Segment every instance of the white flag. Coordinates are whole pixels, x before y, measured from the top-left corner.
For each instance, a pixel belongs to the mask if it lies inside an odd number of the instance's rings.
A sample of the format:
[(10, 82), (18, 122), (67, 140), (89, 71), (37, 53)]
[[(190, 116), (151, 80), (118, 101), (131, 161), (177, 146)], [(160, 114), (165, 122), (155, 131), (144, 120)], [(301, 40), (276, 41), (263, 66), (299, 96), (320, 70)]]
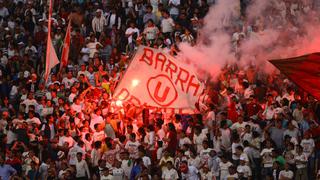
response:
[(198, 79), (195, 73), (191, 71), (192, 68), (176, 59), (172, 56), (160, 50), (151, 48), (150, 47), (140, 46), (137, 51), (124, 75), (115, 90), (114, 95), (114, 99), (124, 101), (139, 107), (154, 107), (166, 109), (195, 110), (196, 105), (198, 98), (203, 92), (203, 85)]

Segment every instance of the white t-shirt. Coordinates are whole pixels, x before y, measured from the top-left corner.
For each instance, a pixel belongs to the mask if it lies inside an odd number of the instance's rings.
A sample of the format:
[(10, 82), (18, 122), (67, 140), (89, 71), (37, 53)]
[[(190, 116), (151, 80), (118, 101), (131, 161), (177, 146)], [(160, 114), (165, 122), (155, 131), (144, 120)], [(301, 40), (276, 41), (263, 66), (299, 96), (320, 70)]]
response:
[(266, 148), (262, 150), (260, 154), (261, 155), (263, 159), (263, 163), (265, 168), (272, 167), (273, 163), (272, 160), (273, 160), (271, 155), (272, 153), (273, 148), (268, 149)]
[(303, 152), (305, 153), (307, 157), (309, 157), (313, 151), (315, 147), (315, 144), (313, 139), (311, 138), (307, 139), (303, 139), (300, 144), (303, 148)]
[(231, 137), (231, 133), (230, 129), (220, 129), (221, 135), (221, 145), (225, 147), (226, 149), (224, 150), (228, 150), (230, 148), (231, 144), (231, 139), (230, 141)]
[(5, 17), (9, 16), (9, 12), (7, 8), (6, 7), (2, 7), (0, 10), (0, 17), (6, 18)]
[(247, 178), (252, 176), (252, 172), (250, 167), (246, 165), (239, 165), (237, 168), (237, 172), (241, 172), (244, 173), (244, 177), (246, 177)]
[(207, 139), (206, 135), (202, 133), (201, 133), (198, 135), (194, 134), (193, 140), (195, 145), (196, 145), (197, 149), (197, 152), (200, 153), (200, 152), (203, 148), (202, 143), (203, 145), (203, 141)]
[(77, 155), (78, 152), (80, 152), (84, 155), (85, 153), (81, 147), (80, 149), (80, 147), (76, 145), (74, 146), (71, 148), (70, 148), (68, 153), (69, 159), (69, 165), (76, 165), (77, 159), (76, 155)]
[(173, 19), (169, 17), (170, 18), (162, 19), (161, 24), (162, 32), (164, 33), (173, 32), (173, 29), (175, 25)]
[(63, 136), (59, 138), (58, 146), (59, 144), (59, 146), (63, 146), (63, 145), (66, 141), (68, 144), (69, 149), (71, 147), (75, 144), (75, 140), (70, 136), (69, 137)]
[(149, 157), (145, 156), (142, 158), (142, 159), (145, 167), (149, 167), (151, 164), (151, 159)]
[(184, 144), (192, 144), (191, 140), (187, 137), (183, 137), (185, 138), (179, 139), (179, 145), (180, 149)]
[(89, 58), (93, 58), (95, 53), (98, 52), (97, 47), (96, 49), (97, 45), (98, 45), (102, 47), (102, 45), (98, 42), (91, 42), (87, 44), (87, 48), (89, 48), (90, 54), (89, 53)]
[(180, 0), (169, 0), (169, 4), (175, 5), (171, 7), (170, 10), (170, 14), (174, 15), (178, 15), (179, 13), (179, 9), (176, 7), (174, 6), (179, 6), (180, 4)]
[(169, 170), (166, 168), (162, 173), (162, 179), (167, 180), (174, 180), (179, 179), (179, 177), (177, 171), (174, 169), (173, 168)]
[(132, 162), (129, 166), (129, 160), (122, 160), (121, 168), (123, 169), (126, 177), (129, 178), (130, 178), (130, 175), (133, 163)]
[(159, 147), (157, 150), (157, 160), (160, 160), (162, 156), (163, 148), (164, 147)]
[(161, 129), (156, 132), (158, 133), (156, 133), (159, 141), (163, 141), (162, 140), (165, 136), (166, 133), (165, 132), (163, 129)]
[(232, 159), (235, 160), (239, 160), (240, 157), (235, 154), (236, 152), (236, 148), (241, 145), (238, 143), (232, 143)]
[(287, 170), (284, 170), (280, 171), (279, 176), (279, 180), (282, 176), (283, 177), (291, 179), (293, 178), (294, 174), (291, 170), (285, 171)]
[(228, 162), (225, 163), (221, 161), (219, 164), (220, 168), (220, 178), (222, 179), (226, 177), (227, 177), (227, 176), (229, 173), (229, 167), (232, 166), (232, 163), (228, 161)]
[(155, 26), (151, 26), (153, 27), (146, 27), (143, 32), (146, 36), (146, 39), (149, 40), (155, 40), (158, 33), (159, 33), (159, 29)]
[(237, 130), (237, 131), (240, 135), (243, 131), (244, 133), (245, 127), (247, 124), (246, 122), (242, 122), (241, 124), (238, 122), (235, 123), (229, 128), (233, 130)]
[(104, 141), (104, 140), (106, 136), (104, 131), (99, 131), (101, 132), (94, 132), (93, 135), (93, 142), (100, 141)]
[(72, 109), (78, 113), (80, 113), (82, 109), (82, 108), (81, 104), (78, 105), (74, 103), (71, 105), (71, 109)]
[[(130, 33), (137, 33), (137, 36), (139, 36), (139, 32), (140, 32), (138, 28), (133, 28), (129, 27), (126, 31), (125, 33), (126, 35), (132, 34)], [(132, 35), (131, 35), (129, 36), (128, 37), (128, 42), (129, 44), (132, 43), (133, 40)]]
[(306, 162), (307, 164), (308, 159), (304, 153), (303, 153), (300, 155), (296, 154), (295, 156), (295, 160), (298, 161), (296, 160), (301, 161), (304, 163), (296, 162), (296, 167), (299, 169), (307, 167), (306, 166)]
[(76, 177), (78, 178), (82, 177), (86, 177), (86, 174), (87, 176), (90, 180), (90, 174), (88, 166), (86, 161), (84, 160), (79, 161), (81, 162), (76, 161)]
[(198, 173), (199, 173), (198, 169), (193, 166), (188, 166), (188, 172), (186, 173), (181, 173), (182, 179), (193, 180), (199, 180)]
[(66, 89), (70, 89), (71, 87), (74, 83), (75, 82), (78, 80), (76, 78), (72, 78), (70, 79), (66, 77), (64, 79), (63, 77), (62, 84), (64, 84)]
[(125, 146), (125, 150), (126, 148), (130, 154), (130, 157), (135, 158), (139, 157), (138, 156), (138, 148), (140, 145), (141, 144), (137, 141), (133, 142), (129, 140), (129, 142), (128, 140)]
[(35, 124), (40, 125), (41, 124), (41, 120), (40, 122), (39, 118), (35, 117), (31, 118), (32, 119), (29, 118), (25, 121), (29, 124)]
[(210, 157), (210, 152), (213, 150), (210, 148), (206, 148), (208, 149), (202, 149), (200, 152), (200, 158), (202, 163), (208, 162), (208, 160)]
[(20, 104), (25, 104), (26, 105), (25, 112), (26, 113), (30, 112), (29, 111), (29, 107), (30, 105), (34, 105), (36, 108), (37, 103), (38, 104), (36, 100), (34, 99), (29, 100), (31, 99), (26, 99)]
[(73, 103), (73, 101), (76, 96), (76, 94), (72, 93), (71, 93), (68, 98), (69, 102), (72, 103)]
[(91, 152), (91, 162), (93, 167), (98, 166), (98, 161), (101, 159), (102, 155), (100, 150), (99, 149), (95, 149), (95, 147)]

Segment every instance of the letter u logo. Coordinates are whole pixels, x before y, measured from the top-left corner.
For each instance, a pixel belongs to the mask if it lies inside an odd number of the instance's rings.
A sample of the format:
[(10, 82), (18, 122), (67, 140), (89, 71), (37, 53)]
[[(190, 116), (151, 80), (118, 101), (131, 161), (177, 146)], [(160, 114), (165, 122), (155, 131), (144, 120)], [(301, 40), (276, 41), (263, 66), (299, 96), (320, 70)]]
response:
[(170, 89), (167, 85), (165, 88), (164, 93), (163, 91), (162, 96), (159, 96), (159, 90), (162, 84), (163, 83), (158, 81), (157, 86), (156, 84), (156, 88), (154, 92), (154, 96), (156, 100), (160, 102), (164, 102), (167, 98), (168, 94), (170, 90)]

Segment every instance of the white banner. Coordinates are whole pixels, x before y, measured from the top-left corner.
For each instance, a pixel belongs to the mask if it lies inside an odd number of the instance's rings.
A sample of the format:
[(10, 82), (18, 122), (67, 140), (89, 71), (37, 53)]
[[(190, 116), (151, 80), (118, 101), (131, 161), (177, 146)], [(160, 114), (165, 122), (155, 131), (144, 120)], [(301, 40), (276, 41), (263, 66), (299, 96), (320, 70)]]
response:
[(114, 99), (123, 101), (139, 107), (150, 107), (180, 110), (195, 110), (195, 105), (203, 91), (203, 85), (198, 79), (195, 73), (192, 72), (190, 67), (176, 59), (172, 56), (165, 53), (160, 50), (151, 48), (150, 47), (140, 46), (137, 51), (124, 75), (115, 90), (114, 95)]

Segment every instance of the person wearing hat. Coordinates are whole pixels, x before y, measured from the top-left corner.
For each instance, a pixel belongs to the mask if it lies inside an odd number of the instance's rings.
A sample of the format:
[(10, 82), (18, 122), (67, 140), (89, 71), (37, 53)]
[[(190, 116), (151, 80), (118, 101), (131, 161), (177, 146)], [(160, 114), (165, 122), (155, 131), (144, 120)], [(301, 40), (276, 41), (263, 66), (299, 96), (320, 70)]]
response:
[(107, 22), (106, 23), (106, 18), (102, 15), (103, 11), (101, 9), (97, 9), (96, 12), (96, 16), (93, 18), (92, 23), (92, 27), (93, 31), (95, 34), (97, 39), (99, 39), (99, 38), (101, 34), (104, 30), (104, 26), (105, 26)]
[(246, 164), (246, 158), (244, 157), (240, 157), (240, 164), (237, 168), (237, 172), (239, 173), (243, 173), (243, 177), (246, 178), (250, 179), (252, 176), (252, 171), (250, 167)]

